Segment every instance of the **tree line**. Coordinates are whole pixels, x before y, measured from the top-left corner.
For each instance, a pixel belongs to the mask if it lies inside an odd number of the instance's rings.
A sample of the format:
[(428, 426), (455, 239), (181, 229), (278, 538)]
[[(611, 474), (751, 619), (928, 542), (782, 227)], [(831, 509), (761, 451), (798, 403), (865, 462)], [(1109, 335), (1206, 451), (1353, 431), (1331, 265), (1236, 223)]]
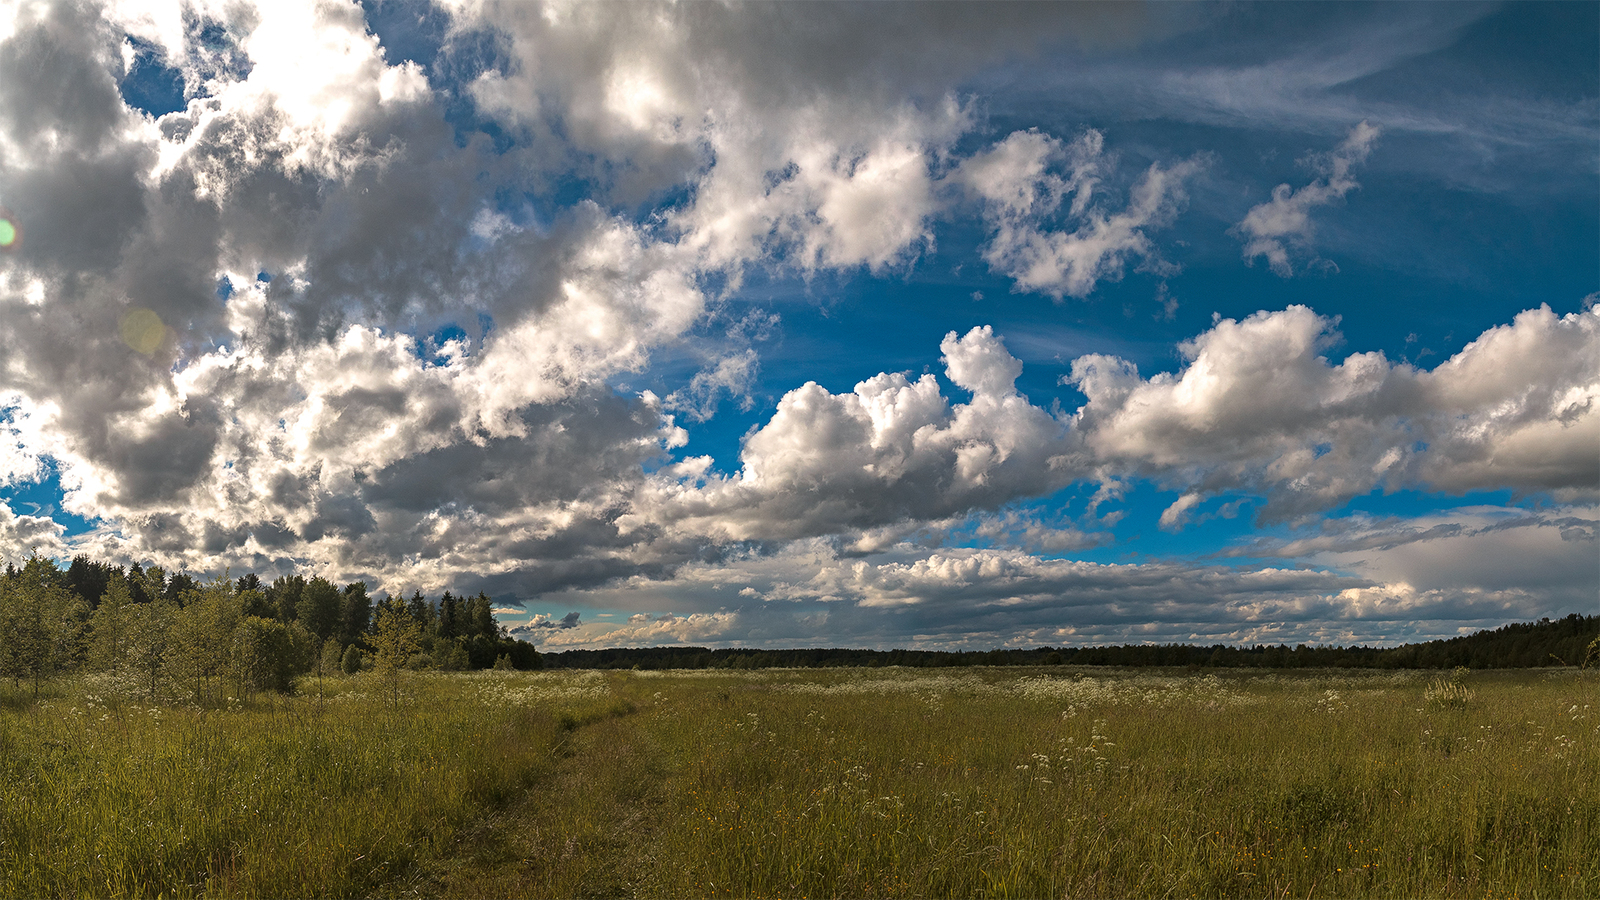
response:
[(20, 569), (8, 563), (0, 579), (0, 676), (32, 683), (73, 671), (119, 671), (137, 677), (154, 697), (165, 683), (180, 685), (201, 700), (221, 700), (230, 686), (239, 696), (262, 690), (290, 691), (297, 676), (376, 669), (390, 679), (401, 669), (459, 670), (497, 668), (669, 669), (879, 666), (917, 667), (1067, 665), (1142, 667), (1438, 669), (1600, 665), (1600, 616), (1577, 615), (1513, 624), (1460, 637), (1381, 648), (1357, 646), (1152, 644), (966, 651), (664, 647), (583, 649), (541, 654), (530, 644), (512, 638), (496, 620), (489, 596), (461, 597), (447, 591), (435, 602), (418, 593), (374, 601), (364, 581), (338, 586), (322, 577), (287, 576), (265, 585), (255, 574), (201, 583), (184, 573), (168, 574), (158, 566), (113, 566), (78, 555), (64, 571), (48, 558), (33, 556)]
[(828, 649), (710, 649), (702, 647), (656, 647), (566, 650), (542, 655), (547, 668), (617, 669), (796, 668), (905, 666), (917, 667), (1085, 665), (1130, 667), (1450, 669), (1460, 666), (1477, 669), (1600, 664), (1600, 617), (1572, 614), (1560, 619), (1513, 624), (1460, 637), (1381, 648), (1363, 646), (1259, 645), (1251, 646), (1156, 644), (963, 651)]
[(64, 571), (48, 558), (33, 556), (20, 569), (9, 563), (0, 578), (0, 677), (32, 681), (36, 693), (43, 679), (74, 671), (120, 671), (136, 677), (153, 697), (169, 682), (193, 693), (197, 700), (220, 700), (230, 688), (240, 696), (263, 690), (289, 692), (297, 675), (351, 673), (372, 667), (389, 676), (401, 669), (539, 668), (542, 659), (531, 644), (513, 639), (496, 620), (489, 596), (465, 597), (446, 592), (435, 602), (417, 593), (374, 601), (365, 582), (355, 581), (340, 587), (322, 577), (287, 576), (265, 585), (255, 574), (201, 583), (182, 572), (168, 576), (160, 566), (114, 566), (79, 556)]

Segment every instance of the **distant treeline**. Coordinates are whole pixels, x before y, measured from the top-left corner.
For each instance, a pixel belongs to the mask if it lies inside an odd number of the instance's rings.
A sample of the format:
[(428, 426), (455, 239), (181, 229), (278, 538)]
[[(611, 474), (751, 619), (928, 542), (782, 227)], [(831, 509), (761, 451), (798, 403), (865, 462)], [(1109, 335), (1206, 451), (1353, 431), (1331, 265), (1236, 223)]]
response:
[(1596, 664), (1600, 651), (1600, 616), (1571, 615), (1561, 619), (1510, 625), (1455, 638), (1403, 645), (1395, 648), (1265, 645), (1244, 647), (1174, 644), (951, 651), (828, 649), (710, 649), (698, 647), (654, 647), (548, 652), (542, 655), (546, 668), (616, 669), (801, 668), (902, 666), (914, 667), (1091, 665), (1137, 667), (1449, 669), (1462, 665), (1471, 668), (1517, 668)]
[(489, 596), (459, 597), (446, 591), (436, 602), (417, 594), (374, 602), (364, 581), (338, 586), (323, 578), (283, 577), (264, 585), (255, 574), (200, 583), (182, 572), (169, 576), (158, 566), (114, 566), (78, 556), (64, 572), (52, 561), (35, 555), (20, 568), (8, 563), (0, 577), (0, 677), (33, 681), (78, 670), (135, 672), (154, 695), (164, 680), (192, 684), (197, 696), (222, 696), (227, 686), (242, 694), (255, 690), (288, 690), (297, 674), (353, 672), (369, 667), (426, 669), (539, 668), (540, 656), (531, 644), (513, 639), (495, 619)]
[(1445, 669), (1461, 666), (1481, 669), (1600, 664), (1600, 616), (1572, 615), (1398, 647), (1133, 645), (963, 651), (828, 649), (711, 649), (699, 647), (661, 647), (572, 650), (540, 654), (533, 645), (513, 638), (495, 619), (489, 596), (391, 597), (375, 602), (360, 580), (340, 587), (321, 577), (284, 576), (267, 585), (253, 574), (201, 583), (182, 572), (168, 576), (159, 566), (114, 566), (79, 555), (64, 571), (51, 560), (34, 556), (20, 569), (8, 563), (0, 577), (0, 677), (34, 681), (66, 672), (122, 670), (139, 674), (153, 695), (163, 680), (192, 683), (195, 695), (222, 697), (229, 683), (237, 693), (290, 689), (296, 675), (377, 668), (391, 673), (401, 668), (455, 670), (493, 668), (644, 669), (1021, 666), (1078, 665), (1145, 667)]

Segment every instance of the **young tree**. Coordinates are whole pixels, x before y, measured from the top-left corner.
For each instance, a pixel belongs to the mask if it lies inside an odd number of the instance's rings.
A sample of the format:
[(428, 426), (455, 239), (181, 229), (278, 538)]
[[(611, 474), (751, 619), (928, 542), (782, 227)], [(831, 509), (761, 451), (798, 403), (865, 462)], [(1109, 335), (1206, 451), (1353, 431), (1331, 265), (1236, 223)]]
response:
[(420, 648), (421, 626), (411, 615), (405, 604), (396, 597), (378, 605), (372, 642), (375, 649), (374, 670), (389, 691), (394, 704), (398, 705), (401, 672), (406, 663)]
[(70, 666), (80, 649), (73, 643), (81, 638), (81, 623), (87, 608), (79, 611), (53, 562), (35, 555), (18, 571), (0, 581), (0, 670), (17, 680), (30, 677), (37, 697), (42, 680), (59, 669)]
[(128, 655), (129, 630), (135, 611), (135, 604), (127, 579), (114, 572), (91, 620), (92, 643), (89, 660), (93, 667), (104, 670), (114, 670), (124, 665)]
[(308, 634), (303, 629), (299, 629), (268, 618), (250, 616), (242, 619), (234, 632), (232, 654), (234, 670), (243, 694), (261, 690), (270, 690), (288, 694), (293, 689), (293, 677), (299, 669), (304, 652), (299, 636)]
[[(313, 661), (313, 668), (317, 677), (319, 705), (324, 701), (324, 677), (339, 673), (342, 649), (337, 640), (330, 638), (319, 643), (317, 638), (307, 630)], [(294, 624), (303, 628), (305, 627), (298, 622)]]
[[(140, 585), (139, 592), (142, 596), (141, 602), (154, 602), (159, 599), (166, 598), (167, 577), (164, 570), (159, 566), (152, 565), (140, 572)], [(133, 571), (139, 571), (136, 564)]]
[(149, 676), (149, 694), (152, 702), (156, 699), (159, 677), (166, 667), (170, 636), (176, 609), (163, 598), (144, 603), (133, 603), (127, 629), (127, 660), (140, 674)]
[(436, 668), (446, 671), (460, 671), (470, 668), (471, 662), (468, 652), (459, 639), (453, 638), (441, 638), (435, 640), (432, 651), (433, 663)]
[(175, 674), (194, 680), (197, 703), (206, 699), (206, 685), (213, 679), (217, 680), (217, 699), (221, 699), (223, 675), (229, 673), (235, 633), (241, 618), (239, 604), (229, 581), (220, 579), (209, 584), (202, 590), (188, 590), (186, 604), (176, 615), (172, 635), (171, 661)]

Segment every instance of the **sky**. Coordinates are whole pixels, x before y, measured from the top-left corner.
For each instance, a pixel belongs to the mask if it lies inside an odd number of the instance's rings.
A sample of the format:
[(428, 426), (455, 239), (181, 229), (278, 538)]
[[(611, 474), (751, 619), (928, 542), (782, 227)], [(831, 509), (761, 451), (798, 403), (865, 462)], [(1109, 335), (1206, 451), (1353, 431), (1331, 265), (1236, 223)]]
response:
[(152, 564), (198, 576), (314, 574), (388, 593), (489, 593), (503, 623), (544, 649), (653, 645), (965, 649), (1155, 642), (1391, 645), (1600, 608), (1600, 11), (1593, 3), (994, 4), (313, 2), (100, 2), (0, 3), (0, 554)]

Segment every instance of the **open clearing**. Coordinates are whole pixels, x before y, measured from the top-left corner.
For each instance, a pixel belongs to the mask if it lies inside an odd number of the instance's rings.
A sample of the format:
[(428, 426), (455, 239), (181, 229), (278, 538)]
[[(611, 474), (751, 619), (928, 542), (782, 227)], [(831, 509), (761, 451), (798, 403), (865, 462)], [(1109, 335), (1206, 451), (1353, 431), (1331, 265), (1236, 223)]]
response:
[(1048, 668), (499, 673), (409, 676), (396, 699), (362, 676), (279, 696), (205, 709), (151, 702), (123, 681), (87, 678), (54, 684), (35, 702), (25, 686), (0, 698), (0, 892), (8, 896), (108, 895), (697, 897), (1600, 896), (1600, 728), (1599, 673), (1567, 670), (1461, 673), (1331, 671), (1197, 673)]

